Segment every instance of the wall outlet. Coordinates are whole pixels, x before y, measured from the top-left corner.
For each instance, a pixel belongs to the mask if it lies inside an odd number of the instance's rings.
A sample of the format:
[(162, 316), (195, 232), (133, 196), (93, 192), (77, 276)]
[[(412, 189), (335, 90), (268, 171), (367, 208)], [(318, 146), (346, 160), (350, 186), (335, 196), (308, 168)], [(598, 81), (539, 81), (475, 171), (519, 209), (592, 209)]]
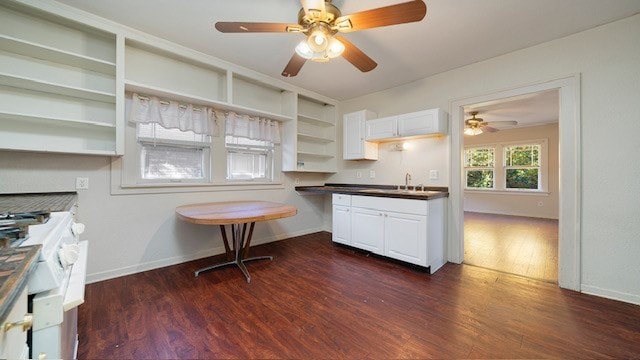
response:
[(438, 179), (438, 170), (430, 170), (429, 174), (429, 178), (432, 180), (434, 180)]
[(300, 179), (299, 178), (295, 178), (294, 180), (294, 184), (298, 185), (299, 183), (300, 185)]
[(83, 177), (77, 177), (76, 180), (76, 186), (75, 186), (77, 190), (85, 190), (89, 188), (89, 178)]
[(361, 171), (357, 171), (356, 174), (356, 178), (360, 179), (361, 177), (362, 179), (362, 173)]
[(375, 178), (376, 176), (376, 172), (374, 170), (370, 170), (369, 174), (369, 178)]

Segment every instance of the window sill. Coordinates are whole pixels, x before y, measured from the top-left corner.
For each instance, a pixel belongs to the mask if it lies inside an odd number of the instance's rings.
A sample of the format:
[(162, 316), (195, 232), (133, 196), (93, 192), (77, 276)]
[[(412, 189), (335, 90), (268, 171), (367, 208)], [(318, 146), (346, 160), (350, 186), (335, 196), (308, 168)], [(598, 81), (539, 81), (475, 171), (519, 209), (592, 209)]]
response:
[(465, 194), (481, 194), (504, 195), (516, 195), (521, 196), (519, 195), (530, 196), (548, 196), (551, 194), (546, 191), (541, 191), (519, 190), (499, 190), (477, 189), (464, 189)]
[(204, 192), (227, 191), (245, 191), (283, 189), (284, 185), (280, 182), (275, 182), (263, 183), (253, 182), (239, 183), (236, 182), (232, 183), (205, 184), (191, 183), (160, 183), (138, 184), (125, 184), (112, 186), (111, 193), (113, 195), (142, 194), (156, 194), (179, 193)]

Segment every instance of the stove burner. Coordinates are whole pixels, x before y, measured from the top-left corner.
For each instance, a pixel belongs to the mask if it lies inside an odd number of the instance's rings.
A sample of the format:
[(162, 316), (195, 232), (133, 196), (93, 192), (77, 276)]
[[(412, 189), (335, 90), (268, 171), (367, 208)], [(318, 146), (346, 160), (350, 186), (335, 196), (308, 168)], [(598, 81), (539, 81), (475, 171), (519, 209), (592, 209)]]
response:
[(46, 223), (50, 217), (50, 213), (44, 212), (27, 212), (23, 213), (0, 213), (0, 247), (18, 247), (22, 242), (28, 238), (28, 230), (30, 225), (36, 225)]

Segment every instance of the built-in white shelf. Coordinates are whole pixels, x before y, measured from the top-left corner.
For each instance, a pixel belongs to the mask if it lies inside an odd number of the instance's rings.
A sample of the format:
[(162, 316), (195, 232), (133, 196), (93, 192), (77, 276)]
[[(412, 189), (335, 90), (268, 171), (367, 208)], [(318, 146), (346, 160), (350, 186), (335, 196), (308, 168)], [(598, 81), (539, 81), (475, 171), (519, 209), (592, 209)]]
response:
[(317, 126), (324, 127), (331, 127), (335, 126), (335, 123), (330, 122), (326, 120), (311, 116), (302, 114), (298, 114), (298, 120), (302, 122)]
[(298, 139), (300, 140), (324, 144), (330, 143), (335, 141), (334, 139), (330, 139), (310, 134), (300, 133), (298, 133)]
[(116, 67), (116, 63), (80, 54), (78, 54), (29, 41), (19, 39), (6, 35), (0, 34), (0, 48), (8, 51), (22, 55), (45, 60), (76, 67), (111, 75), (115, 75)]
[(128, 92), (135, 92), (140, 94), (156, 96), (160, 98), (164, 98), (178, 101), (182, 101), (194, 104), (202, 105), (225, 111), (231, 111), (244, 115), (257, 116), (279, 121), (292, 121), (294, 118), (285, 115), (267, 112), (242, 106), (230, 104), (225, 102), (209, 99), (195, 95), (176, 92), (169, 89), (143, 84), (133, 81), (125, 80), (125, 90)]
[(115, 128), (114, 124), (79, 119), (55, 117), (47, 117), (38, 115), (23, 113), (17, 113), (0, 111), (0, 119), (4, 121), (29, 121), (41, 123), (45, 123), (51, 125), (52, 122), (63, 125), (74, 126), (80, 126), (90, 128), (94, 128), (98, 130), (102, 129), (106, 130)]
[(300, 152), (299, 150), (298, 154), (299, 156), (313, 158), (326, 159), (330, 159), (335, 157), (335, 155), (331, 154), (324, 154), (305, 152)]
[(116, 99), (116, 94), (84, 88), (69, 86), (50, 82), (42, 80), (15, 76), (14, 75), (0, 72), (0, 85), (2, 85), (44, 92), (58, 95), (62, 95), (97, 101), (111, 103), (115, 103)]

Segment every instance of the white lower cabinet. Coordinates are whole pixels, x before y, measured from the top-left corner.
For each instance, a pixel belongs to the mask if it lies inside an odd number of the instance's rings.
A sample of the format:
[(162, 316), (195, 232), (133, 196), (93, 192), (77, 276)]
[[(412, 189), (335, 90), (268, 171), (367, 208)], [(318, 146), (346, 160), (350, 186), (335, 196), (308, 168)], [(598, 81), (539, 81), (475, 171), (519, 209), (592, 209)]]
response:
[(384, 234), (385, 238), (385, 242), (384, 255), (399, 260), (422, 266), (427, 266), (427, 217), (423, 215), (406, 214), (400, 213), (390, 212), (385, 214)]
[(351, 195), (337, 194), (332, 194), (332, 201), (333, 206), (332, 217), (332, 240), (335, 242), (347, 245), (351, 245), (351, 211), (350, 207)]
[(384, 255), (384, 215), (382, 211), (364, 208), (352, 207), (352, 246), (369, 251), (377, 254)]
[(432, 274), (445, 263), (444, 244), (444, 228), (445, 198), (429, 200), (420, 200), (351, 195), (333, 194), (333, 241), (369, 251), (373, 253), (424, 267), (429, 267)]

